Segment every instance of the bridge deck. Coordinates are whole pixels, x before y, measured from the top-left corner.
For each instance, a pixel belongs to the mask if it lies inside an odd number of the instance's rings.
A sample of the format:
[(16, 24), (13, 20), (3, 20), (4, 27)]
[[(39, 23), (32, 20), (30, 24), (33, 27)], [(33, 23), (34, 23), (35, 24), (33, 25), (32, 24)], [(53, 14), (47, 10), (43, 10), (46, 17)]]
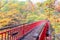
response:
[(19, 40), (37, 40), (37, 39), (43, 28), (45, 24), (46, 23), (43, 23), (39, 25), (35, 28), (28, 34), (21, 39)]

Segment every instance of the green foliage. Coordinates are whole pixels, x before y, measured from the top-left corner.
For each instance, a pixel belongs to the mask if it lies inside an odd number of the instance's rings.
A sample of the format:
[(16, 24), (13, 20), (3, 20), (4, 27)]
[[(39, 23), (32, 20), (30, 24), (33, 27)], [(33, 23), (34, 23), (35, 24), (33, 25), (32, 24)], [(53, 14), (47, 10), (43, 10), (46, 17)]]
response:
[[(45, 20), (46, 19), (50, 20), (50, 21), (53, 26), (57, 26), (58, 27), (55, 27), (56, 32), (60, 32), (58, 30), (60, 27), (59, 28), (60, 24), (59, 26), (60, 23), (59, 23), (54, 20), (58, 20), (53, 18), (57, 17), (53, 15), (59, 14), (60, 13), (55, 12), (54, 9), (54, 8), (48, 6), (51, 6), (51, 3), (54, 3), (54, 0), (48, 0), (43, 3), (38, 3), (40, 2), (37, 3), (35, 8), (34, 11), (30, 10), (29, 9), (29, 3), (27, 2), (23, 2), (25, 1), (20, 2), (16, 0), (9, 1), (9, 2), (5, 0), (2, 0), (0, 7), (0, 20), (2, 20), (7, 18), (11, 19), (9, 18), (16, 19), (13, 21), (17, 22), (19, 22), (21, 24), (33, 22), (41, 20)], [(12, 21), (8, 21), (8, 23), (10, 22)], [(9, 24), (4, 24), (7, 25)], [(26, 3), (27, 3), (27, 4), (26, 5)], [(32, 5), (32, 4), (31, 3), (31, 5)], [(2, 5), (2, 6), (1, 7), (1, 5)], [(34, 6), (35, 6), (35, 5), (34, 4)], [(27, 9), (27, 7), (28, 7), (28, 8)], [(31, 9), (31, 8), (30, 7), (30, 9)], [(1, 17), (1, 15), (2, 15), (2, 16)], [(58, 16), (59, 15), (57, 15), (57, 16)], [(17, 20), (18, 21), (16, 21), (16, 20)], [(52, 20), (53, 20), (53, 21), (52, 22)], [(5, 23), (6, 23), (6, 22), (5, 21)], [(1, 25), (1, 24), (0, 23), (0, 25)], [(56, 24), (57, 25), (55, 25), (55, 24)]]

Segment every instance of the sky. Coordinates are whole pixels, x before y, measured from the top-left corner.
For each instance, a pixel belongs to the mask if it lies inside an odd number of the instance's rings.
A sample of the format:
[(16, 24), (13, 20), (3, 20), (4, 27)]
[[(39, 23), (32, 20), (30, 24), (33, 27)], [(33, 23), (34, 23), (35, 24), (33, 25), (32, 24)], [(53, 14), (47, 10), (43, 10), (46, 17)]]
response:
[[(47, 1), (45, 0), (30, 0), (34, 3), (41, 2)], [(21, 1), (27, 1), (25, 0), (18, 0)]]
[(55, 3), (55, 5), (59, 5), (57, 4), (60, 3), (60, 0), (56, 0)]
[(42, 3), (43, 2), (47, 0), (31, 0), (33, 3), (40, 2)]
[[(30, 0), (33, 2), (31, 3), (35, 3), (34, 4), (38, 2), (43, 3), (44, 1), (48, 1), (46, 0)], [(55, 5), (59, 4), (57, 3), (60, 2), (60, 0), (56, 0)], [(25, 0), (18, 0), (21, 1), (27, 1)]]

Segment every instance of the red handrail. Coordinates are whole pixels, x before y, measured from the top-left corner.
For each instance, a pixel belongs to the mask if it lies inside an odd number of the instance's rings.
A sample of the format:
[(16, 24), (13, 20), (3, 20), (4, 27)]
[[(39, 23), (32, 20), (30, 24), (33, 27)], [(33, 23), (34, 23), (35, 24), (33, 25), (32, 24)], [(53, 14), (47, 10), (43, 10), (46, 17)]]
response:
[[(3, 31), (0, 31), (0, 40), (18, 40), (19, 39), (25, 35), (33, 29), (38, 25), (42, 24), (40, 23), (48, 22), (44, 20), (42, 21), (40, 21), (29, 24), (27, 24), (20, 26), (9, 29), (5, 30), (6, 31), (1, 30)], [(47, 28), (46, 25), (42, 31), (42, 33), (39, 37), (39, 40), (42, 40), (42, 36), (44, 36), (42, 35), (47, 36), (43, 33), (46, 33)], [(40, 38), (40, 36), (41, 36), (41, 37)]]

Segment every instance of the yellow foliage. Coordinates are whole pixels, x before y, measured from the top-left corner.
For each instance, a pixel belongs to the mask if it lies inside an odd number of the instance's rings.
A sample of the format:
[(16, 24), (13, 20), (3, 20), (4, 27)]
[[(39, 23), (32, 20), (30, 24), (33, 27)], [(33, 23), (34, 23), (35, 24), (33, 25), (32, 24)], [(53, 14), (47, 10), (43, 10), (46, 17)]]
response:
[(53, 26), (51, 27), (55, 29), (56, 27), (57, 26)]
[(4, 4), (4, 2), (2, 1), (0, 1), (0, 9)]
[(6, 13), (4, 12), (0, 12), (0, 17), (4, 18), (6, 15)]
[(14, 4), (10, 4), (9, 7), (10, 8), (15, 8), (19, 6), (17, 3), (12, 3)]
[(9, 11), (8, 10), (7, 15), (12, 15), (20, 13), (19, 10), (13, 9)]
[(7, 18), (0, 20), (0, 28), (8, 24), (11, 20), (10, 18)]

